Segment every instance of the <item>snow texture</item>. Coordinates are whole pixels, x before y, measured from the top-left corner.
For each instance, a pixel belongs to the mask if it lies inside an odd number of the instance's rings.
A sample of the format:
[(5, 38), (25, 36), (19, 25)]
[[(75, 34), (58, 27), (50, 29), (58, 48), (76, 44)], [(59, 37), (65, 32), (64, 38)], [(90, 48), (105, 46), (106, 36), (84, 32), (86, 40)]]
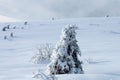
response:
[[(78, 30), (76, 31), (77, 35), (76, 38), (80, 47), (81, 53), (82, 51), (82, 55), (80, 58), (83, 62), (84, 64), (82, 65), (84, 70), (84, 74), (66, 74), (56, 75), (57, 79), (58, 80), (120, 80), (120, 33), (120, 18), (118, 17), (110, 17), (106, 18), (91, 18), (71, 19), (64, 19), (45, 21), (34, 22), (30, 22), (29, 21), (27, 25), (24, 25), (24, 22), (14, 23), (0, 23), (0, 80), (39, 80), (35, 78), (32, 78), (34, 74), (32, 73), (37, 71), (40, 69), (41, 72), (44, 72), (48, 63), (36, 64), (29, 62), (30, 58), (36, 53), (36, 48), (39, 44), (52, 43), (54, 46), (59, 39), (60, 34), (61, 36), (61, 30), (65, 25), (70, 24), (75, 24), (78, 26)], [(10, 29), (5, 30), (7, 31), (2, 31), (3, 27), (8, 26), (6, 25), (10, 25)], [(12, 33), (13, 31), (14, 37), (10, 37), (10, 36), (11, 31)], [(4, 36), (8, 37), (6, 38), (8, 39), (4, 39)], [(41, 80), (43, 79), (38, 79)]]

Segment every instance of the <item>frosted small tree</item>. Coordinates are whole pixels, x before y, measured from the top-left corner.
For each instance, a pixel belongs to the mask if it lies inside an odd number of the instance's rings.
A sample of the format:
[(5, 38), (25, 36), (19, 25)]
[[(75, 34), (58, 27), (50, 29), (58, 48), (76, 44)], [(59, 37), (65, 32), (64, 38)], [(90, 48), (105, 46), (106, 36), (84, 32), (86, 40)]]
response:
[(10, 35), (10, 37), (14, 37), (13, 32), (11, 32)]
[(51, 62), (48, 66), (47, 73), (52, 74), (65, 74), (70, 73), (68, 74), (72, 73), (81, 74), (83, 73), (82, 65), (81, 65), (82, 63), (79, 58), (80, 58), (81, 54), (79, 47), (77, 43), (76, 36), (76, 32), (74, 31), (78, 28), (74, 25), (69, 25), (63, 29), (61, 37), (59, 42), (57, 43), (56, 47), (53, 52), (51, 58)]

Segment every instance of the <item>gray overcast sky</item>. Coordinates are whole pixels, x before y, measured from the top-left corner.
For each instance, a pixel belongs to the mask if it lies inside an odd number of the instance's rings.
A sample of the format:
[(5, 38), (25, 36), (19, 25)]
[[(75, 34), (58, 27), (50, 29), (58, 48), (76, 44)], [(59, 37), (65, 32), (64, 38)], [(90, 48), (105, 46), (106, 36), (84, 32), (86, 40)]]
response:
[(48, 19), (52, 17), (59, 18), (71, 18), (88, 17), (103, 17), (108, 14), (111, 16), (120, 16), (120, 0), (0, 0), (0, 15), (2, 15), (18, 19), (23, 20), (33, 20)]

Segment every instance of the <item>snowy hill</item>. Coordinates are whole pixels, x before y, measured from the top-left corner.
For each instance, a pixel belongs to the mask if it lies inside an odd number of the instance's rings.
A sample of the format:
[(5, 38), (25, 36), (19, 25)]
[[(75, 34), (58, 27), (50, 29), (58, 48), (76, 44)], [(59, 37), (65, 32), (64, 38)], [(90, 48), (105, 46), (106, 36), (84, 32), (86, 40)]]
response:
[[(36, 48), (39, 44), (52, 43), (54, 46), (58, 40), (59, 40), (62, 28), (66, 25), (69, 24), (76, 24), (79, 28), (79, 30), (77, 30), (77, 37), (78, 43), (82, 53), (83, 66), (85, 73), (86, 74), (72, 74), (66, 75), (68, 74), (62, 75), (58, 75), (56, 76), (58, 80), (120, 80), (120, 29), (120, 18), (82, 18), (80, 19), (64, 19), (54, 20), (44, 21), (32, 22), (28, 22), (28, 25), (24, 25), (24, 22), (8, 23), (0, 23), (0, 80), (38, 80), (34, 78), (32, 78), (33, 74), (33, 72), (36, 72), (39, 68), (42, 72), (43, 71), (45, 70), (48, 63), (40, 64), (34, 64), (30, 62), (31, 57), (36, 53)], [(2, 31), (3, 27), (7, 25), (10, 25), (10, 29), (6, 30), (7, 31)], [(14, 35), (14, 38), (10, 37), (11, 31)], [(4, 37), (6, 36), (8, 37), (5, 41)], [(15, 27), (15, 29), (12, 28)]]
[(4, 22), (2, 23), (7, 22), (14, 22), (21, 21), (10, 17), (9, 17), (1, 15), (0, 16), (0, 22)]

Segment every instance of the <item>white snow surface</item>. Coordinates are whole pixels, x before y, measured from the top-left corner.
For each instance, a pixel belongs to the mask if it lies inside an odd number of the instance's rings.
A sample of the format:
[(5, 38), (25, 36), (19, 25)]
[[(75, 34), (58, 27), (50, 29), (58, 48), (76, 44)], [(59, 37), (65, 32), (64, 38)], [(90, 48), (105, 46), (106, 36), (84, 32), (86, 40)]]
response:
[[(44, 21), (32, 22), (28, 22), (28, 25), (24, 25), (24, 22), (8, 23), (0, 23), (0, 80), (39, 80), (41, 79), (32, 78), (34, 74), (32, 74), (38, 70), (38, 69), (44, 72), (45, 71), (48, 64), (49, 63), (35, 64), (31, 63), (30, 60), (33, 55), (36, 54), (36, 47), (40, 45), (38, 44), (52, 43), (54, 46), (60, 38), (61, 31), (66, 25), (71, 24), (76, 24), (79, 28), (77, 31), (77, 38), (78, 44), (82, 53), (83, 67), (85, 74), (68, 74), (56, 75), (57, 79), (60, 80), (120, 80), (120, 18), (112, 17), (108, 17), (110, 18), (90, 18), (70, 19), (64, 19), (52, 20)], [(6, 31), (2, 31), (2, 28), (10, 23), (10, 29)], [(9, 37), (9, 36), (12, 31), (14, 35), (14, 37), (13, 38)], [(8, 38), (9, 39), (5, 40), (4, 39), (5, 34)], [(15, 25), (18, 29), (12, 29)], [(24, 29), (20, 28), (24, 27)]]

